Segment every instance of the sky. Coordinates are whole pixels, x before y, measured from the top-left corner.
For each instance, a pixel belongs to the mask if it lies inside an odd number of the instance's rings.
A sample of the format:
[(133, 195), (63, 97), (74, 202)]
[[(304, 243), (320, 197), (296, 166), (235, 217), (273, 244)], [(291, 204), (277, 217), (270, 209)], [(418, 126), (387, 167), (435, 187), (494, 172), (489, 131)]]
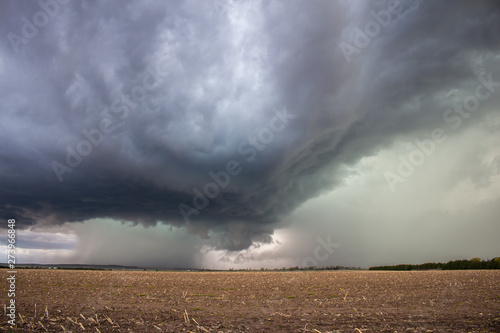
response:
[(166, 268), (275, 268), (297, 266), (369, 266), (498, 257), (500, 253), (500, 10), (499, 1), (439, 0), (434, 1), (302, 0), (122, 1), (6, 0), (0, 2), (0, 212), (0, 250), (7, 252), (7, 219), (16, 219), (17, 262), (133, 265)]

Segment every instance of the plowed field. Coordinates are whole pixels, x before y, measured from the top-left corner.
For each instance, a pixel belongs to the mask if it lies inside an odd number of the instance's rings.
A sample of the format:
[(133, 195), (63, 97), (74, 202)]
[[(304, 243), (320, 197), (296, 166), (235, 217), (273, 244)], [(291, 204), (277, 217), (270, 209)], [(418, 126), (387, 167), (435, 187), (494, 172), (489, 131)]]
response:
[[(500, 271), (431, 271), (397, 272), (354, 271), (286, 272), (172, 272), (124, 271), (29, 270), (18, 270), (16, 282), (16, 328), (10, 329), (4, 312), (0, 325), (2, 331), (44, 332), (280, 332), (500, 332)], [(7, 283), (1, 283), (0, 299), (2, 304), (8, 304)], [(7, 276), (6, 270), (2, 270), (3, 281)]]

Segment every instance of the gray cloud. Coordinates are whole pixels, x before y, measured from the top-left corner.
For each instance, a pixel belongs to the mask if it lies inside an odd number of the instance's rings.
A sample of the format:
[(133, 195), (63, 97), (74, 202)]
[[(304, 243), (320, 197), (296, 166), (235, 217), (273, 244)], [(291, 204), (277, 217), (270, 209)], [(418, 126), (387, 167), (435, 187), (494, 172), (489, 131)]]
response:
[[(424, 137), (436, 127), (444, 128), (450, 137), (484, 123), (485, 117), (498, 113), (499, 93), (494, 93), (454, 132), (443, 118), (443, 112), (475, 91), (480, 76), (499, 83), (500, 11), (497, 1), (463, 1), (401, 2), (401, 10), (349, 64), (338, 44), (351, 42), (353, 27), (363, 28), (373, 18), (369, 12), (388, 9), (388, 1), (371, 2), (317, 1), (214, 3), (193, 1), (144, 3), (132, 1), (82, 2), (51, 2), (54, 14), (25, 43), (15, 44), (7, 33), (23, 34), (24, 17), (34, 25), (36, 13), (44, 10), (39, 3), (30, 1), (3, 1), (0, 10), (0, 30), (5, 34), (0, 42), (0, 162), (0, 217), (17, 219), (20, 227), (59, 225), (104, 217), (151, 226), (159, 223), (186, 228), (217, 249), (242, 250), (257, 242), (269, 243), (274, 229), (288, 225), (286, 217), (306, 201), (341, 185), (361, 159), (394, 146), (394, 142)], [(200, 189), (213, 180), (208, 173), (224, 170), (231, 159), (239, 162), (242, 169), (199, 214), (191, 214), (188, 226), (179, 210), (179, 204), (193, 205), (194, 188)], [(250, 162), (250, 146), (239, 146), (269, 126), (269, 121), (285, 108), (295, 117), (263, 147)], [(68, 165), (68, 149), (90, 153), (73, 166)], [(106, 129), (111, 129), (93, 144), (86, 134)], [(69, 168), (58, 177), (54, 171), (54, 161)]]

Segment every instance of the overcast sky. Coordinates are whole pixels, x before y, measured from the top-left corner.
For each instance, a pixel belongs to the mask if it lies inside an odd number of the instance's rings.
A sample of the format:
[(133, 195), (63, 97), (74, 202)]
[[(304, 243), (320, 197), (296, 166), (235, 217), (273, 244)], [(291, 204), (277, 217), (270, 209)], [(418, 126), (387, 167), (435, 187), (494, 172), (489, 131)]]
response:
[(0, 2), (0, 214), (4, 222), (0, 247), (6, 250), (6, 219), (16, 219), (19, 262), (113, 264), (165, 267), (242, 268), (329, 265), (359, 266), (440, 261), (477, 257), (489, 259), (500, 255), (500, 6), (499, 1), (378, 1), (358, 0), (270, 1), (232, 0), (138, 1), (5, 0)]

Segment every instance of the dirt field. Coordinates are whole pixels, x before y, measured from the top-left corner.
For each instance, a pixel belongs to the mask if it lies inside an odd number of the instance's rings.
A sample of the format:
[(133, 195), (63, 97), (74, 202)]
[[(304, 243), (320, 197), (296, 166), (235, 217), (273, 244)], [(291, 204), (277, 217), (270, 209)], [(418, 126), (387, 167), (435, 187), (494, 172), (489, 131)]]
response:
[[(500, 332), (500, 271), (439, 271), (405, 272), (343, 271), (325, 272), (164, 272), (116, 271), (22, 270), (18, 270), (16, 283), (17, 327), (13, 331), (32, 332), (202, 332), (444, 332)], [(2, 305), (7, 303), (7, 284), (2, 281), (0, 298)], [(0, 323), (1, 331), (10, 331), (5, 313)], [(6, 270), (2, 270), (3, 281), (7, 275)]]

